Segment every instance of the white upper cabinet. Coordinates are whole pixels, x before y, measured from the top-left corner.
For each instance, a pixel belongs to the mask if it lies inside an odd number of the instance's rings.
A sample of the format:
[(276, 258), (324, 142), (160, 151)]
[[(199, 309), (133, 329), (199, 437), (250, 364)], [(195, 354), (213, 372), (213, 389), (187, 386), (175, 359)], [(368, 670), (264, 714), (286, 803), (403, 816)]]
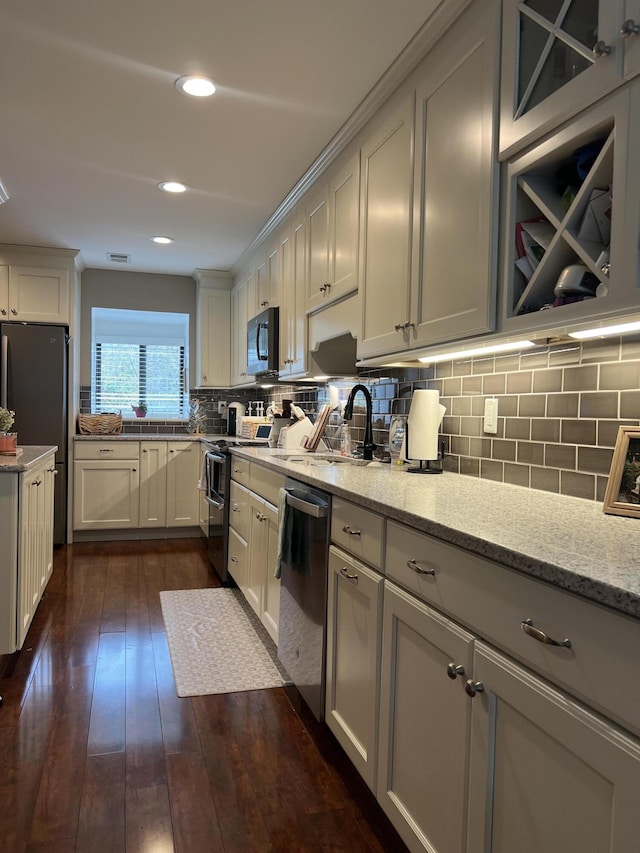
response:
[(247, 373), (247, 340), (248, 304), (249, 297), (253, 298), (255, 294), (255, 271), (251, 271), (248, 276), (241, 276), (234, 286), (231, 295), (231, 359), (230, 382), (231, 386), (250, 384), (255, 378)]
[(358, 219), (359, 189), (359, 153), (357, 152), (343, 164), (338, 164), (329, 175), (328, 182), (323, 182), (310, 196), (306, 204), (307, 254), (306, 284), (307, 294), (306, 311), (313, 311), (357, 289)]
[(505, 0), (503, 7), (502, 83), (500, 134), (500, 150), (506, 155), (575, 114), (640, 71), (640, 38), (636, 29), (640, 24), (640, 0)]
[(282, 378), (305, 373), (307, 361), (307, 317), (305, 311), (305, 227), (304, 212), (296, 210), (290, 221), (280, 233), (278, 238), (279, 282), (280, 289), (279, 336), (280, 357), (279, 362), (279, 373)]
[(24, 322), (38, 322), (68, 324), (69, 320), (69, 288), (70, 272), (65, 269), (55, 269), (43, 267), (9, 265), (8, 270), (8, 283), (5, 275), (0, 274), (0, 319)]
[(450, 341), (490, 331), (495, 327), (496, 262), (498, 229), (498, 175), (494, 126), (499, 67), (497, 60), (497, 31), (498, 11), (496, 2), (476, 2), (430, 53), (416, 95), (416, 157), (414, 203), (414, 244), (410, 318), (412, 324), (405, 333), (411, 347)]
[(206, 275), (203, 271), (199, 271), (197, 296), (198, 328), (196, 359), (196, 387), (228, 387), (230, 383), (231, 338), (230, 331), (231, 309), (231, 279), (218, 279)]
[[(477, 2), (443, 35), (410, 80), (414, 87), (382, 125), (378, 125), (362, 148), (360, 272), (363, 318), (362, 336), (357, 345), (360, 359), (460, 339), (492, 330), (495, 324), (497, 233), (497, 167), (494, 132), (497, 97), (497, 3)], [(417, 106), (414, 134), (414, 100)]]
[(413, 143), (414, 97), (412, 93), (400, 102), (395, 111), (376, 127), (361, 149), (360, 252), (359, 285), (362, 301), (362, 330), (358, 345), (358, 356), (362, 357), (400, 350), (406, 345), (403, 335), (404, 324), (409, 322), (411, 259), (411, 211), (413, 180)]

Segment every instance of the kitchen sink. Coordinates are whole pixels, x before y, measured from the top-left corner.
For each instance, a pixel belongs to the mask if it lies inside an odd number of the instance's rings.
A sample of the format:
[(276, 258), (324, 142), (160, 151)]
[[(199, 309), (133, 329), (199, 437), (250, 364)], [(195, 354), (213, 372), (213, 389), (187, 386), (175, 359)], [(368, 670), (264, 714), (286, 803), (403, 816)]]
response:
[(343, 464), (355, 466), (364, 466), (370, 464), (367, 460), (351, 457), (334, 456), (328, 457), (316, 456), (310, 455), (306, 456), (294, 455), (290, 456), (286, 455), (278, 458), (285, 459), (288, 463), (305, 465), (313, 467), (324, 467)]

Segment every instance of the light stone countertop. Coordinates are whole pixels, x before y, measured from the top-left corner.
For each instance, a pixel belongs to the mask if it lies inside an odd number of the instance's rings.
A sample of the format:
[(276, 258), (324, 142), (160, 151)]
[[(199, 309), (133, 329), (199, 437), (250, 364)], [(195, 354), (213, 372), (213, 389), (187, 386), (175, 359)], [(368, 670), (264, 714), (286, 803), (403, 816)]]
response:
[(121, 434), (110, 434), (106, 435), (94, 434), (84, 434), (74, 435), (74, 441), (167, 441), (171, 440), (180, 441), (192, 441), (205, 440), (209, 441), (218, 440), (224, 440), (230, 443), (234, 441), (234, 437), (218, 434), (173, 434), (167, 433), (163, 434), (147, 433), (138, 434), (126, 433)]
[[(479, 555), (640, 619), (640, 519), (605, 515), (600, 503), (447, 472), (438, 476), (410, 474), (403, 468), (387, 464), (359, 465), (339, 464), (326, 466), (289, 462), (281, 457), (293, 452), (251, 447), (238, 447), (233, 452), (320, 488)], [(305, 458), (304, 451), (295, 455)]]
[(57, 451), (57, 446), (24, 446), (17, 449), (22, 452), (15, 455), (6, 455), (0, 454), (0, 474), (7, 473), (20, 473), (27, 470), (49, 453)]

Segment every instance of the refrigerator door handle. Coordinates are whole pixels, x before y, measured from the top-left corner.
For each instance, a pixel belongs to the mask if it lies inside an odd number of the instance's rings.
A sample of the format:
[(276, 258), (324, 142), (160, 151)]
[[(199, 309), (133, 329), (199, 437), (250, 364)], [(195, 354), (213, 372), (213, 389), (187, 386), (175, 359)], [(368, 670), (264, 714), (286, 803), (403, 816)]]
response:
[(2, 335), (0, 342), (0, 406), (8, 409), (8, 335)]

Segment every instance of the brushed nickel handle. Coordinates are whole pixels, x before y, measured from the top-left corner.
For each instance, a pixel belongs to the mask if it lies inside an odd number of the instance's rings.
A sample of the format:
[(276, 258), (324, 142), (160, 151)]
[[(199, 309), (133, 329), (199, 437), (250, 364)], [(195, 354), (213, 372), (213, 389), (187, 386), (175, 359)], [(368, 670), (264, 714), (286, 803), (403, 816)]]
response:
[(397, 322), (394, 326), (395, 331), (400, 331), (404, 329), (404, 324), (398, 323)]
[(626, 38), (632, 35), (638, 35), (640, 32), (640, 25), (636, 24), (633, 19), (627, 19), (623, 24), (620, 31), (620, 35), (624, 38)]
[(267, 516), (260, 512), (256, 511), (255, 516), (257, 520), (261, 522), (266, 520)]
[(352, 528), (348, 525), (344, 525), (342, 528), (343, 532), (347, 533), (348, 535), (355, 536), (360, 536), (361, 534), (361, 530)]
[(240, 510), (240, 506), (236, 504), (234, 504), (232, 510), (233, 508), (233, 512), (239, 512)]
[(147, 453), (147, 451), (148, 453), (147, 448), (143, 448), (143, 453)]
[(465, 688), (466, 693), (472, 698), (476, 696), (478, 692), (479, 693), (484, 692), (484, 683), (477, 681), (472, 680), (474, 679), (470, 679), (466, 681)]
[(600, 40), (594, 46), (592, 50), (594, 57), (600, 58), (611, 54), (612, 50), (611, 46), (606, 44), (604, 41)]
[(415, 328), (415, 324), (412, 322), (407, 321), (404, 325), (404, 329), (406, 330), (409, 329), (413, 329)]
[(99, 453), (114, 453), (113, 448), (100, 448), (99, 451)]
[(418, 574), (435, 576), (435, 569), (426, 569), (419, 565), (419, 563), (414, 559), (409, 559), (406, 565)]
[(346, 566), (343, 566), (340, 570), (340, 574), (347, 579), (356, 583), (358, 583), (358, 574), (350, 574)]
[(170, 453), (174, 453), (175, 451), (174, 449), (170, 449), (169, 451)]
[(17, 316), (18, 312), (15, 308), (12, 308), (11, 311), (12, 315)]
[(2, 308), (1, 310), (0, 308), (0, 314), (4, 316), (6, 316), (7, 312), (6, 309)]
[(136, 473), (137, 471), (137, 469), (135, 468), (133, 468), (131, 469), (133, 473)]
[(464, 666), (455, 664), (454, 662), (450, 662), (447, 667), (447, 674), (451, 679), (455, 680), (459, 676), (464, 676), (465, 672)]
[(269, 304), (267, 300), (260, 302), (260, 306), (262, 307), (266, 307)]
[(236, 557), (232, 555), (231, 557), (231, 561), (235, 563), (238, 563), (239, 561), (240, 560)]
[(561, 641), (556, 640), (550, 637), (543, 631), (535, 627), (531, 619), (526, 619), (521, 622), (521, 628), (527, 635), (544, 644), (566, 648), (571, 648), (573, 643), (567, 638)]

